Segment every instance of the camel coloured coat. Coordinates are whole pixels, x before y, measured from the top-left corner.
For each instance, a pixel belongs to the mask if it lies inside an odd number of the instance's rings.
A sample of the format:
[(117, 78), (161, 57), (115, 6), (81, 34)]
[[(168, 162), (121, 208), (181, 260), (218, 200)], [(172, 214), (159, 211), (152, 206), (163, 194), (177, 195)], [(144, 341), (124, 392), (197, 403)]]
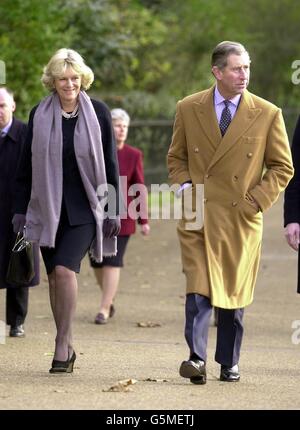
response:
[[(278, 107), (256, 96), (245, 90), (241, 97), (240, 103), (235, 115), (222, 139), (213, 103), (214, 86), (207, 90), (191, 95), (177, 103), (177, 107), (172, 140), (168, 154), (169, 176), (173, 184), (181, 184), (187, 181), (192, 181), (194, 191), (196, 184), (204, 184), (204, 227), (196, 230), (186, 230), (184, 218), (179, 221), (178, 231), (181, 248), (183, 268), (187, 281), (187, 293), (196, 293), (209, 297), (213, 306), (229, 309), (241, 308), (249, 305), (252, 301), (259, 264), (262, 238), (262, 213), (272, 206), (293, 176), (293, 169), (289, 144), (281, 111)], [(261, 209), (258, 213), (253, 203), (253, 197)]]

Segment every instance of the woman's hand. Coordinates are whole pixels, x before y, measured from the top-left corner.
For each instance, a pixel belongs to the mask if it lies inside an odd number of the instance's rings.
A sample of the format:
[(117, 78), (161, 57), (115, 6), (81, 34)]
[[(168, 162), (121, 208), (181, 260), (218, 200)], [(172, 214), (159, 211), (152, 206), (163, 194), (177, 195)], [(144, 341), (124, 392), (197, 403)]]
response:
[(150, 233), (150, 227), (148, 223), (144, 224), (141, 224), (141, 234), (145, 236), (149, 235)]
[(285, 228), (285, 236), (288, 243), (295, 251), (297, 251), (299, 247), (300, 233), (300, 227), (299, 223), (289, 223)]
[(26, 222), (26, 216), (23, 214), (14, 214), (13, 218), (12, 219), (13, 229), (14, 233), (16, 233), (23, 232)]
[(111, 218), (105, 218), (103, 222), (103, 234), (105, 238), (111, 238), (118, 235), (120, 231), (121, 225), (119, 216), (116, 217), (116, 218), (109, 219)]

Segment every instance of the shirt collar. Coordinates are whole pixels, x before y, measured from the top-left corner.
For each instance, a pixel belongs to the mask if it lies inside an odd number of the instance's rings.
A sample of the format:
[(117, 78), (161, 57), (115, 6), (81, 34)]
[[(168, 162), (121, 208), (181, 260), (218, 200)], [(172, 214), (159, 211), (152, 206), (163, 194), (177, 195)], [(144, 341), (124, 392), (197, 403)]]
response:
[[(216, 84), (214, 94), (215, 105), (218, 105), (224, 102), (225, 98), (221, 95)], [(232, 98), (228, 100), (237, 107), (238, 107), (239, 101), (240, 103), (241, 94), (239, 94), (235, 96)]]
[(3, 134), (4, 133), (6, 135), (8, 133), (13, 121), (13, 119), (11, 119), (7, 125), (1, 130)]

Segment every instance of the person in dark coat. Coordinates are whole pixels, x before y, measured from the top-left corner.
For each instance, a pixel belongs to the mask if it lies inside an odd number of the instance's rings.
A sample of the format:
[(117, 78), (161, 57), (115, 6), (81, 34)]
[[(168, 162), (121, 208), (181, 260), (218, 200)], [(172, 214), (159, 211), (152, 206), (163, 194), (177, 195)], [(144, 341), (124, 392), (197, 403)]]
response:
[[(119, 283), (120, 275), (120, 270), (123, 265), (123, 259), (130, 236), (136, 232), (136, 221), (140, 226), (142, 235), (147, 236), (150, 232), (150, 227), (148, 222), (147, 205), (147, 191), (144, 183), (143, 160), (143, 155), (140, 150), (125, 143), (127, 138), (130, 116), (122, 109), (113, 109), (111, 112), (115, 138), (117, 147), (117, 151), (121, 182), (125, 207), (121, 217), (121, 229), (117, 239), (117, 255), (112, 257), (105, 257), (101, 263), (97, 263), (91, 260), (91, 264), (94, 269), (95, 275), (102, 292), (100, 306), (94, 322), (97, 324), (106, 324), (116, 311), (113, 302), (116, 295)], [(135, 196), (139, 201), (135, 207)]]
[(78, 288), (76, 274), (80, 272), (81, 262), (88, 250), (95, 261), (101, 262), (104, 255), (114, 255), (116, 251), (116, 236), (119, 231), (120, 225), (117, 205), (114, 213), (106, 217), (105, 207), (108, 202), (106, 197), (110, 183), (118, 198), (118, 166), (112, 128), (110, 111), (103, 102), (90, 99), (86, 92), (94, 80), (94, 75), (78, 52), (63, 47), (53, 55), (44, 69), (42, 84), (51, 92), (30, 113), (27, 136), (16, 183), (15, 212), (13, 219), (14, 229), (19, 232), (26, 225), (26, 239), (39, 244), (48, 276), (50, 303), (56, 327), (55, 350), (50, 373), (72, 373), (76, 355), (73, 345), (72, 325), (75, 314)]
[(6, 274), (8, 266), (10, 254), (12, 248), (16, 237), (13, 231), (12, 220), (12, 199), (16, 168), (19, 162), (25, 139), (27, 128), (25, 124), (13, 116), (16, 106), (14, 100), (13, 94), (7, 87), (1, 87), (0, 90), (0, 235), (1, 239), (0, 244), (0, 289), (6, 289), (6, 321), (10, 328), (9, 335), (12, 337), (24, 337), (25, 333), (23, 325), (27, 314), (28, 308), (29, 286), (34, 286), (39, 284), (39, 258), (38, 247), (34, 248), (35, 258), (35, 277), (28, 286), (21, 287), (9, 284), (6, 280)]
[(300, 232), (300, 118), (299, 116), (294, 132), (291, 151), (292, 151), (293, 164), (295, 172), (294, 176), (285, 190), (284, 201), (284, 218), (285, 236), (288, 243), (291, 248), (298, 252), (298, 268), (297, 291), (300, 295), (300, 259), (299, 254)]

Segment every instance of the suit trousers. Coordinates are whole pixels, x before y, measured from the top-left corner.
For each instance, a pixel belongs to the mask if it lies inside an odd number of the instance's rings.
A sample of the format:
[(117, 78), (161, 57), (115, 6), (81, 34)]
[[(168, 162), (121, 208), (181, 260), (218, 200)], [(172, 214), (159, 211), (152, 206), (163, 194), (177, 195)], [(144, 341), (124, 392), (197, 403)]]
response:
[(23, 324), (27, 315), (28, 307), (29, 287), (13, 287), (11, 288), (7, 288), (6, 297), (6, 321), (7, 325), (14, 326)]
[[(205, 362), (207, 359), (207, 347), (208, 333), (212, 308), (210, 301), (207, 297), (195, 293), (186, 295), (186, 305), (185, 310), (186, 314), (185, 337), (190, 350), (190, 358), (195, 355)], [(220, 364), (228, 367), (232, 367), (239, 362), (240, 352), (243, 334), (243, 326), (242, 322), (244, 309), (224, 309), (218, 308), (217, 342), (216, 347), (215, 360)]]

